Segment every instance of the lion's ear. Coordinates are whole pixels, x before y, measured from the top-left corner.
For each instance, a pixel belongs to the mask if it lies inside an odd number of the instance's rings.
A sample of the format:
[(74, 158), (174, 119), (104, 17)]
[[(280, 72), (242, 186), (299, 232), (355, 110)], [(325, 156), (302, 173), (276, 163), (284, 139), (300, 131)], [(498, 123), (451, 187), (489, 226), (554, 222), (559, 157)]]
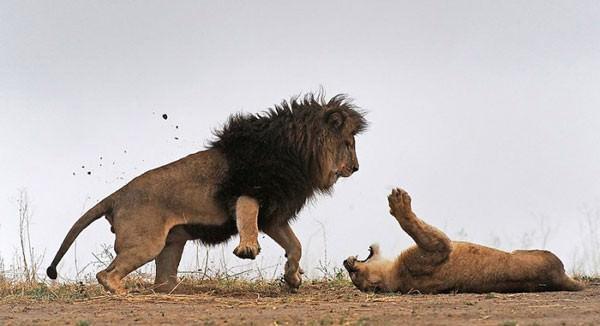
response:
[(325, 118), (328, 125), (333, 129), (337, 131), (341, 130), (344, 124), (345, 120), (345, 116), (339, 111), (332, 111), (327, 113)]

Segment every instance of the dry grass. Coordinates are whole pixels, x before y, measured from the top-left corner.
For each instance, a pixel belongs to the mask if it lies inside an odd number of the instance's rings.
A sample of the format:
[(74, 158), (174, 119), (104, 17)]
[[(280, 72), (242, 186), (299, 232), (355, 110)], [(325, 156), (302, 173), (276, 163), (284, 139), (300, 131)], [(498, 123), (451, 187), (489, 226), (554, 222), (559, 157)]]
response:
[[(221, 298), (253, 299), (262, 298), (293, 298), (284, 283), (279, 280), (254, 280), (214, 278), (201, 280), (196, 278), (184, 277), (174, 292), (170, 295), (155, 293), (152, 281), (145, 277), (131, 276), (126, 279), (126, 285), (130, 294), (124, 299), (129, 300), (151, 300), (159, 298), (162, 300), (176, 300), (198, 296), (206, 296)], [(71, 282), (66, 283), (52, 282), (36, 282), (10, 281), (0, 278), (0, 303), (36, 301), (49, 302), (72, 302), (103, 299), (116, 298), (108, 293), (97, 283)], [(347, 299), (351, 297), (364, 296), (367, 301), (384, 301), (396, 294), (359, 293), (348, 279), (338, 279), (306, 280), (301, 287), (301, 291), (305, 295), (313, 295), (315, 300), (322, 300), (325, 295), (333, 300), (342, 298)], [(590, 287), (600, 286), (600, 278), (585, 276), (577, 279)]]
[[(110, 296), (100, 285), (94, 282), (70, 282), (66, 283), (54, 282), (41, 282), (11, 281), (0, 278), (0, 302), (15, 301), (58, 301), (69, 302)], [(290, 292), (281, 280), (258, 280), (252, 281), (241, 279), (214, 278), (201, 280), (196, 278), (184, 277), (178, 286), (172, 294), (175, 298), (179, 295), (192, 295), (205, 294), (222, 297), (252, 298), (261, 297), (277, 297), (286, 295)], [(334, 280), (307, 280), (302, 286), (302, 290), (311, 292), (316, 289), (327, 290), (350, 290), (355, 289), (348, 279), (336, 279)], [(126, 286), (132, 296), (159, 295), (153, 290), (154, 286), (151, 280), (145, 277), (131, 276), (126, 279)]]
[(50, 283), (43, 282), (15, 281), (11, 281), (4, 279), (0, 279), (0, 302), (4, 301), (21, 300), (32, 300), (55, 301), (53, 300), (70, 301), (84, 299), (104, 295), (105, 293), (101, 286), (97, 284), (79, 282), (65, 283), (58, 283), (54, 282)]

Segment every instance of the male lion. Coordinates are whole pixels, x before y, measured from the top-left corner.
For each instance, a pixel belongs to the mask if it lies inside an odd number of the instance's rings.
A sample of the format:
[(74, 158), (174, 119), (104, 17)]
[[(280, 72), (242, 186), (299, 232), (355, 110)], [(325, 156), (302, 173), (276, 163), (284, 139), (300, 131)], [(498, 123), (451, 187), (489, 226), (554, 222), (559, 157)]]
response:
[(233, 253), (241, 258), (254, 259), (260, 250), (257, 237), (260, 229), (284, 249), (287, 257), (284, 279), (293, 291), (301, 284), (299, 264), (302, 246), (289, 225), (306, 202), (317, 193), (327, 193), (339, 177), (348, 177), (358, 170), (354, 136), (366, 129), (367, 123), (363, 116), (344, 95), (337, 95), (326, 102), (323, 95), (306, 94), (303, 98), (296, 97), (260, 114), (233, 114), (222, 129), (215, 132), (216, 139), (210, 143), (209, 148), (143, 174), (101, 201), (82, 216), (71, 228), (47, 271), (47, 275), (54, 280), (57, 276), (56, 266), (80, 232), (96, 219), (106, 216), (116, 237), (114, 248), (116, 256), (109, 266), (97, 274), (97, 278), (107, 291), (119, 294), (126, 292), (121, 279), (153, 258), (157, 262), (155, 283), (158, 291), (170, 291), (177, 283), (177, 269), (186, 241), (196, 239), (208, 245), (224, 242), (239, 232), (241, 240)]
[(343, 262), (354, 285), (363, 291), (399, 292), (403, 293), (416, 292), (425, 293), (472, 292), (476, 293), (491, 292), (523, 292), (546, 291), (576, 291), (582, 289), (582, 285), (566, 275), (561, 261), (552, 252), (541, 250), (518, 250), (511, 253), (467, 242), (450, 241), (444, 233), (420, 220), (411, 209), (411, 198), (404, 190), (396, 189), (388, 196), (390, 212), (396, 219), (404, 231), (413, 238), (417, 245), (409, 248), (401, 253), (394, 262), (381, 257), (379, 247), (375, 245), (370, 246), (370, 254), (365, 261), (358, 261), (356, 257), (350, 257)]

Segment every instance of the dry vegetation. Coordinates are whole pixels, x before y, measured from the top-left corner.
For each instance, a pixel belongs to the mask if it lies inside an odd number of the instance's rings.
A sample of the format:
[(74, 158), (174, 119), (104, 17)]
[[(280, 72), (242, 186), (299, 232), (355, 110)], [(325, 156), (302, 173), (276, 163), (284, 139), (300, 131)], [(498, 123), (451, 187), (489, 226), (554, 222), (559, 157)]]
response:
[[(0, 258), (0, 325), (23, 324), (72, 324), (83, 325), (112, 323), (127, 324), (137, 323), (148, 324), (316, 324), (320, 325), (341, 324), (442, 324), (446, 325), (473, 324), (502, 325), (577, 324), (600, 324), (600, 278), (587, 276), (578, 277), (589, 286), (581, 292), (498, 294), (403, 295), (364, 293), (357, 291), (349, 281), (344, 271), (330, 264), (326, 250), (316, 270), (321, 274), (316, 280), (306, 280), (298, 293), (290, 294), (279, 277), (282, 271), (279, 265), (258, 269), (254, 275), (247, 270), (231, 268), (223, 262), (210, 266), (208, 254), (197, 245), (196, 272), (182, 274), (182, 281), (170, 295), (154, 293), (150, 274), (139, 272), (128, 277), (126, 284), (131, 293), (126, 296), (114, 296), (107, 293), (93, 279), (92, 269), (97, 269), (112, 259), (112, 247), (104, 246), (93, 256), (97, 260), (77, 269), (75, 280), (63, 282), (50, 281), (39, 273), (39, 266), (42, 259), (31, 246), (29, 235), (31, 213), (26, 192), (21, 192), (17, 203), (21, 241), (13, 264), (6, 270)], [(591, 270), (600, 273), (600, 261), (598, 257), (598, 211), (588, 211), (583, 255), (587, 255), (585, 269), (581, 266), (572, 267), (573, 271)]]

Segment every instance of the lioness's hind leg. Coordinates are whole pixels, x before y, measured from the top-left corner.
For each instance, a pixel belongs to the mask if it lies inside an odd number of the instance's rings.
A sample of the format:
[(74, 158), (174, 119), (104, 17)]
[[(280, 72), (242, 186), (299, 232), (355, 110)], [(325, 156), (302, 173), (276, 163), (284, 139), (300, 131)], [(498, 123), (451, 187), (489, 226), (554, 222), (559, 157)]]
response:
[(584, 289), (584, 285), (581, 283), (573, 279), (567, 275), (563, 272), (562, 275), (558, 276), (555, 281), (555, 286), (558, 290), (569, 291), (579, 291)]
[(544, 250), (533, 250), (546, 258), (547, 264), (546, 270), (541, 274), (545, 274), (549, 276), (551, 280), (550, 285), (552, 290), (571, 291), (578, 291), (584, 288), (583, 284), (575, 280), (570, 277), (565, 273), (564, 266), (562, 262), (556, 255), (551, 252)]

